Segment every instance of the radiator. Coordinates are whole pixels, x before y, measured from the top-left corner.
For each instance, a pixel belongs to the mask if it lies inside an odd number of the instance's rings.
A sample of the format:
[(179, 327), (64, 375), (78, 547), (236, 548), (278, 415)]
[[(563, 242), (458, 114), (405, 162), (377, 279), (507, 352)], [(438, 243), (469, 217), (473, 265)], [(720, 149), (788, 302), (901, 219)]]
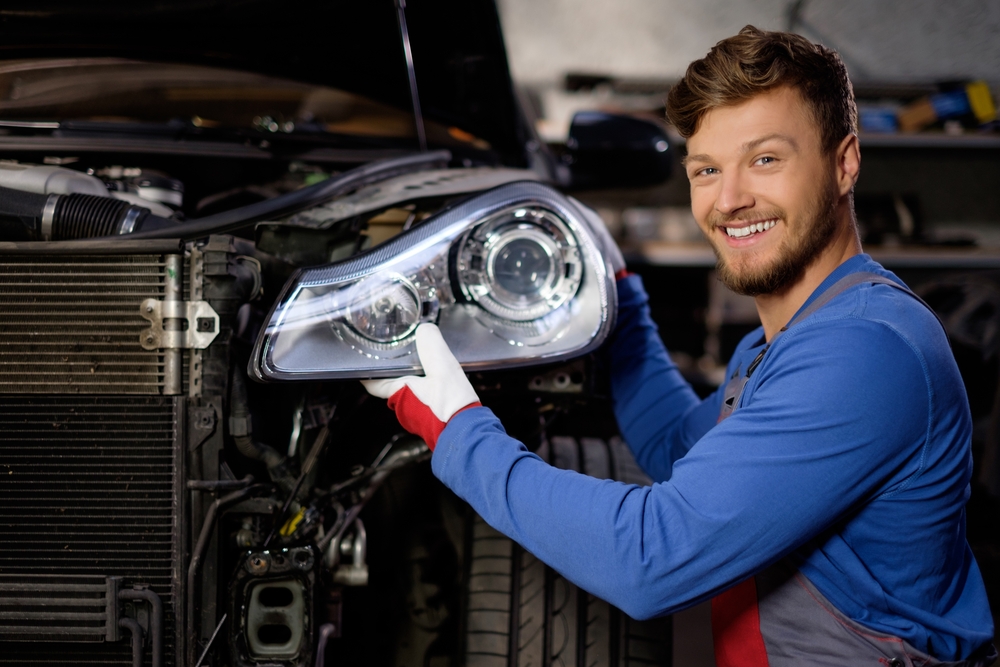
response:
[(146, 298), (162, 299), (165, 288), (165, 261), (163, 255), (84, 256), (0, 255), (0, 393), (161, 394), (163, 385), (164, 359), (162, 351), (145, 351), (140, 344), (140, 333), (151, 325), (139, 313), (139, 304)]
[[(105, 576), (120, 576), (126, 585), (147, 584), (164, 602), (165, 665), (173, 664), (175, 638), (175, 581), (179, 581), (178, 522), (176, 518), (178, 412), (179, 399), (167, 397), (71, 397), (5, 396), (0, 402), (0, 604), (0, 664), (132, 665), (128, 641), (103, 642), (99, 636), (84, 637), (85, 622), (77, 625), (73, 643), (51, 643), (59, 636), (50, 636), (42, 643), (31, 641), (46, 633), (18, 636), (17, 609), (24, 609), (25, 592), (3, 593), (2, 581), (46, 582), (47, 588), (34, 587), (34, 597), (51, 590), (51, 596), (72, 594), (82, 575), (100, 583)], [(2, 619), (4, 611), (15, 618)]]
[[(164, 350), (143, 350), (139, 337), (151, 324), (139, 314), (143, 299), (163, 299), (168, 285), (168, 257), (162, 248), (105, 254), (99, 249), (84, 255), (68, 244), (37, 244), (26, 253), (5, 243), (0, 249), (0, 665), (132, 666), (129, 632), (115, 633), (115, 612), (133, 616), (149, 625), (144, 604), (108, 599), (109, 581), (126, 588), (138, 585), (157, 593), (163, 604), (163, 665), (176, 665), (179, 638), (176, 612), (180, 607), (183, 560), (183, 468), (187, 398), (164, 395)], [(147, 636), (143, 664), (151, 665), (150, 643)]]

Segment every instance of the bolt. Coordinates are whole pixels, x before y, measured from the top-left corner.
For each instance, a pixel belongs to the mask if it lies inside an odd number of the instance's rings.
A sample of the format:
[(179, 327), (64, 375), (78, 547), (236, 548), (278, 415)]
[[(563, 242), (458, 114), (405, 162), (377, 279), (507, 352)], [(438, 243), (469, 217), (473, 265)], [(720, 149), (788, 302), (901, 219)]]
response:
[(147, 313), (152, 313), (154, 309), (152, 305), (150, 304), (148, 304), (145, 309)]
[(265, 574), (268, 570), (270, 565), (270, 561), (266, 554), (252, 554), (248, 559), (246, 566), (248, 571), (252, 574), (259, 576)]

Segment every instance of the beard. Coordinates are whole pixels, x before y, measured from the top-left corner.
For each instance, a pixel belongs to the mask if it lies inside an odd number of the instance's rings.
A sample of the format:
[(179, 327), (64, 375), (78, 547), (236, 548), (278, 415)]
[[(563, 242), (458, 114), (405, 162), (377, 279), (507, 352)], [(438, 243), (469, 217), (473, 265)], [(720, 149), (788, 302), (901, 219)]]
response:
[[(835, 232), (837, 221), (835, 214), (837, 202), (837, 194), (832, 186), (820, 191), (818, 198), (802, 218), (798, 230), (791, 228), (777, 250), (777, 257), (765, 265), (758, 261), (754, 252), (728, 259), (720, 251), (717, 243), (713, 238), (712, 243), (717, 259), (717, 273), (720, 280), (730, 289), (736, 293), (752, 297), (780, 292), (798, 281), (805, 271), (826, 247)], [(734, 216), (714, 215), (708, 219), (712, 227), (725, 227), (729, 223), (741, 220), (777, 219), (787, 224), (788, 218), (782, 209), (774, 208), (766, 211), (755, 211)]]

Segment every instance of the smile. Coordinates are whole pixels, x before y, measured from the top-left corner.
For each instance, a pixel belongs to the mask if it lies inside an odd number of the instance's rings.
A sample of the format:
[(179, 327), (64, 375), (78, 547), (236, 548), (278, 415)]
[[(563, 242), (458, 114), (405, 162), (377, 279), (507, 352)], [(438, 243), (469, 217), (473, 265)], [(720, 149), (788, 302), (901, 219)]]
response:
[(772, 219), (765, 221), (759, 222), (743, 227), (724, 227), (725, 232), (732, 238), (741, 238), (745, 237), (768, 230), (777, 224), (777, 219)]

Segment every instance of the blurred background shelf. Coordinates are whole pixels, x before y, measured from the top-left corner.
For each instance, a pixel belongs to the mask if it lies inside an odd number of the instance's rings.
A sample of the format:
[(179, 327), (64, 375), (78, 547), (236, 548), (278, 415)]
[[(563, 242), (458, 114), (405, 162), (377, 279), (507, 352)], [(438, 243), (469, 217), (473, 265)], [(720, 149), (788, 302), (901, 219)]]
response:
[(989, 149), (1000, 150), (1000, 135), (992, 134), (966, 134), (952, 135), (944, 133), (915, 133), (911, 134), (897, 133), (878, 134), (874, 133), (864, 133), (859, 136), (862, 150), (869, 148), (908, 148), (931, 149), (939, 148), (950, 149)]

